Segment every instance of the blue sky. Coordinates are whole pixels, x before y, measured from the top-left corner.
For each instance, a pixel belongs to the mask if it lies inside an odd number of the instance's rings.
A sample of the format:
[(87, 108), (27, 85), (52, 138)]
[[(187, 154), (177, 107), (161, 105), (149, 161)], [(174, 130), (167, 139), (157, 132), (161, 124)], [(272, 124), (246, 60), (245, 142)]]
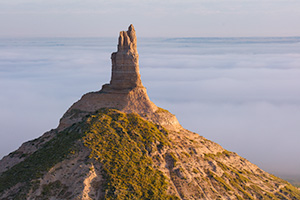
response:
[(155, 0), (150, 1), (142, 0), (107, 1), (101, 0), (89, 0), (85, 1), (79, 0), (12, 0), (8, 1), (0, 1), (0, 19), (1, 31), (0, 36), (79, 36), (83, 37), (90, 36), (114, 36), (119, 31), (119, 27), (132, 23), (138, 28), (140, 37), (173, 37), (234, 36), (300, 36), (300, 27), (298, 23), (300, 16), (300, 1), (296, 0), (189, 0), (182, 1), (176, 0), (167, 0), (163, 1)]

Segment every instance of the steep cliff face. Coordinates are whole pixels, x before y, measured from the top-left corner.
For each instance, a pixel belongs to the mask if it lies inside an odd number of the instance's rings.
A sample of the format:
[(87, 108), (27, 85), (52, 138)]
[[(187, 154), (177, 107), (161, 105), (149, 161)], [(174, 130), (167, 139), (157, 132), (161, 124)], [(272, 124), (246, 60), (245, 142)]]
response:
[(100, 91), (86, 94), (77, 102), (72, 105), (62, 118), (59, 127), (46, 133), (41, 137), (23, 144), (19, 149), (0, 160), (0, 199), (136, 199), (300, 199), (300, 191), (287, 182), (265, 172), (245, 159), (232, 152), (227, 151), (219, 145), (181, 127), (175, 116), (151, 102), (141, 81), (139, 71), (135, 32), (132, 24), (128, 30), (120, 33), (118, 51), (112, 54), (112, 75), (110, 83), (103, 86)]

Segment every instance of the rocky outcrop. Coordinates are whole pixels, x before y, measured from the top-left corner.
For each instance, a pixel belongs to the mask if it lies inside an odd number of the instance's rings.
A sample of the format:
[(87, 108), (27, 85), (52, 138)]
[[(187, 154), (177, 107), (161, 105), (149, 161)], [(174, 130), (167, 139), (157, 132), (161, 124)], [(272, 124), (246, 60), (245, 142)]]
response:
[(75, 123), (81, 121), (82, 117), (88, 113), (93, 112), (102, 108), (114, 108), (127, 113), (137, 113), (145, 119), (173, 130), (178, 130), (182, 128), (174, 115), (163, 109), (157, 107), (148, 97), (146, 89), (142, 83), (139, 71), (139, 56), (137, 50), (137, 42), (135, 30), (133, 25), (129, 25), (128, 31), (121, 31), (120, 34), (118, 44), (118, 51), (111, 54), (112, 65), (111, 80), (109, 84), (103, 85), (101, 90), (96, 92), (91, 92), (84, 95), (82, 97), (78, 102), (74, 103), (64, 115), (60, 121), (58, 129), (62, 130)]

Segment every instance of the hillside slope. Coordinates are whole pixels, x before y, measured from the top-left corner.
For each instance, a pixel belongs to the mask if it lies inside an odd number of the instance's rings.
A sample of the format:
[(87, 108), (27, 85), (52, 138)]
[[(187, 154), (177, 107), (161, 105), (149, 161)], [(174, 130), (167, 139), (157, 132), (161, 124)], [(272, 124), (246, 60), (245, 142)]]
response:
[[(38, 150), (26, 156), (24, 160), (1, 174), (0, 179), (0, 199), (300, 199), (300, 192), (287, 182), (265, 172), (236, 154), (225, 150), (221, 146), (185, 129), (179, 132), (169, 131), (159, 126), (145, 120), (136, 114), (128, 114), (112, 109), (102, 109), (84, 117), (84, 120), (60, 132), (53, 132), (53, 138), (40, 146)], [(23, 152), (18, 151), (13, 154), (23, 156)]]

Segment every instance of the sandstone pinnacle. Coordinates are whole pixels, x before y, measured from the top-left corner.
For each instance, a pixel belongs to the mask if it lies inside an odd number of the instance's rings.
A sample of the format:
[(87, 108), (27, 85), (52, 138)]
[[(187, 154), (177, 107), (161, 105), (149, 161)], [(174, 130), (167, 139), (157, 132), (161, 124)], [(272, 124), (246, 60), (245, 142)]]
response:
[(112, 62), (112, 72), (110, 84), (108, 87), (111, 89), (119, 90), (128, 89), (132, 89), (136, 87), (143, 87), (139, 71), (139, 58), (137, 50), (136, 41), (137, 41), (134, 26), (130, 25), (127, 31), (121, 31), (120, 33), (118, 47), (118, 51), (111, 54), (111, 58)]

